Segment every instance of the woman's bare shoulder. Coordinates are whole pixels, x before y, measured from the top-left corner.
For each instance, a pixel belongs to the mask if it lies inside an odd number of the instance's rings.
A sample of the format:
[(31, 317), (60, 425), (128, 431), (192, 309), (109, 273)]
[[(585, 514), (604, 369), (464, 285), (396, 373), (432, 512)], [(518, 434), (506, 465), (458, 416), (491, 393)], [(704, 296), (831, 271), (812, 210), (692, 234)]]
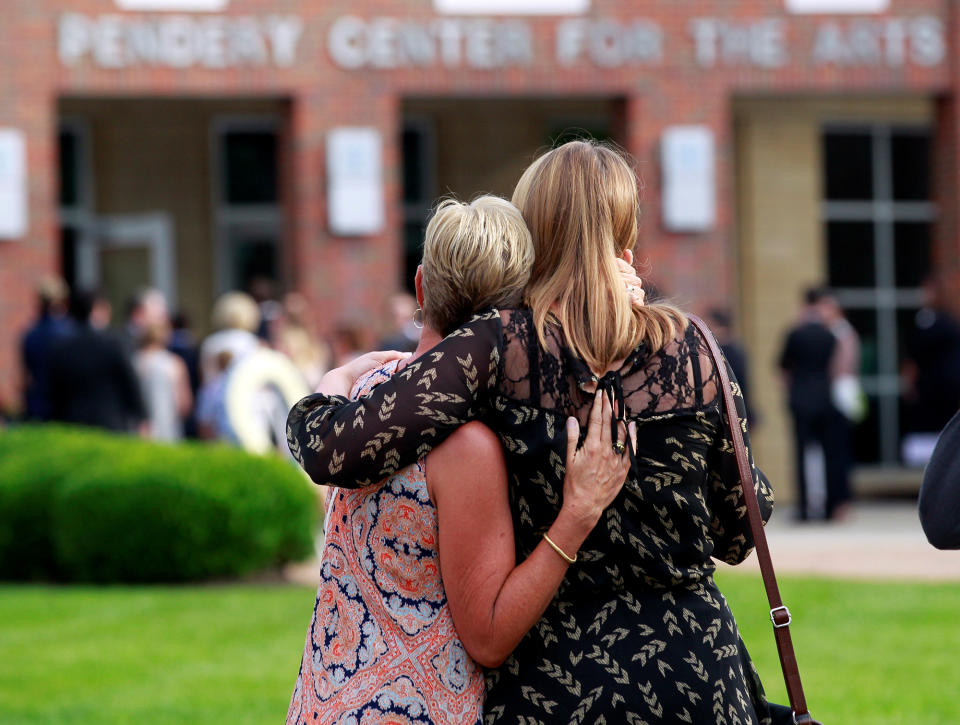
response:
[(468, 461), (483, 461), (502, 456), (502, 450), (499, 437), (488, 426), (478, 421), (470, 421), (460, 427), (430, 455), (435, 458), (439, 454), (445, 458), (449, 456), (456, 461), (460, 461), (462, 465), (466, 465)]

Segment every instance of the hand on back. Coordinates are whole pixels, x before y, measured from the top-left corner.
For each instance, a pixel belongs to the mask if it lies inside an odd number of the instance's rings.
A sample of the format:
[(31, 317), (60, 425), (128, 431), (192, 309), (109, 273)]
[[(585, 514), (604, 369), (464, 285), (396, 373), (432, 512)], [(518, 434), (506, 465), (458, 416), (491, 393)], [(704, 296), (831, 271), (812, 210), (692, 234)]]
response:
[[(598, 390), (588, 420), (588, 431), (583, 446), (578, 449), (579, 425), (576, 418), (570, 417), (567, 421), (567, 439), (566, 473), (563, 492), (563, 507), (592, 528), (623, 487), (631, 464), (630, 457), (624, 452), (627, 443), (625, 433), (629, 435), (635, 451), (636, 443), (636, 423), (630, 422), (627, 432), (622, 422), (617, 424), (618, 441), (613, 440), (610, 422), (613, 415), (613, 404), (602, 390)], [(615, 447), (617, 443), (623, 444), (622, 448)]]

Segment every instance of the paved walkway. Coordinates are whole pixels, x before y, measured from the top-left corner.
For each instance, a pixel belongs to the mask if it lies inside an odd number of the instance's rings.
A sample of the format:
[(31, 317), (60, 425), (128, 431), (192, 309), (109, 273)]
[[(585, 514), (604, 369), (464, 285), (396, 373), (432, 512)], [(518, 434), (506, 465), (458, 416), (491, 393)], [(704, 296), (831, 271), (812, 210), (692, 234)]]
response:
[[(928, 544), (920, 527), (914, 503), (897, 501), (856, 502), (848, 519), (837, 523), (794, 523), (786, 506), (778, 509), (766, 529), (775, 568), (778, 573), (795, 573), (844, 578), (960, 581), (960, 551), (938, 551)], [(287, 567), (284, 574), (288, 580), (315, 586), (319, 580), (318, 562), (314, 562)], [(755, 554), (736, 569), (759, 569)]]
[[(798, 573), (847, 578), (935, 580), (960, 581), (960, 551), (938, 551), (927, 542), (919, 523), (915, 503), (896, 501), (856, 502), (848, 519), (837, 523), (795, 523), (789, 517), (789, 511), (783, 508), (776, 512), (766, 528), (775, 570), (779, 573)], [(754, 554), (740, 568), (759, 569)]]

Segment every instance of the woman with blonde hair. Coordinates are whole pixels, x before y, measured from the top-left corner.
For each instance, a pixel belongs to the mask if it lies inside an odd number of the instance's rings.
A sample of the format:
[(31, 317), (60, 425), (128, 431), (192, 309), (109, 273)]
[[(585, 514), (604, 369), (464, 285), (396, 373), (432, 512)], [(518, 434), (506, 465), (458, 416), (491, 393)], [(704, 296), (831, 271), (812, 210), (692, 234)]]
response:
[[(386, 475), (435, 446), (465, 420), (479, 419), (499, 434), (505, 450), (518, 561), (528, 556), (548, 537), (569, 570), (556, 596), (504, 665), (487, 673), (486, 722), (624, 722), (769, 723), (769, 708), (732, 614), (713, 579), (714, 558), (737, 564), (749, 554), (752, 542), (731, 436), (723, 415), (719, 378), (705, 341), (680, 311), (665, 305), (637, 306), (619, 271), (618, 262), (631, 262), (639, 218), (636, 176), (621, 154), (606, 146), (580, 141), (565, 144), (540, 157), (522, 176), (513, 197), (534, 239), (535, 261), (521, 309), (490, 309), (454, 331), (430, 353), (357, 402), (328, 394), (311, 395), (295, 406), (288, 418), (291, 450), (316, 482), (341, 486)], [(579, 548), (554, 540), (548, 529), (561, 507), (567, 442), (560, 422), (572, 415), (585, 425), (597, 389), (614, 405), (607, 421), (613, 446), (631, 461), (626, 484)], [(754, 468), (754, 483), (765, 519), (772, 509), (772, 492), (765, 478)], [(622, 435), (627, 420), (639, 426), (636, 446)], [(735, 390), (740, 419), (745, 419), (742, 399)]]
[(150, 438), (173, 443), (183, 438), (183, 420), (189, 413), (193, 405), (193, 399), (187, 366), (181, 358), (167, 349), (170, 336), (170, 326), (167, 322), (153, 321), (145, 327), (139, 348), (134, 357), (134, 368), (137, 373), (148, 417)]
[[(535, 623), (555, 593), (567, 570), (545, 540), (520, 566), (516, 565), (503, 452), (495, 434), (478, 422), (466, 424), (429, 455), (377, 485), (354, 490), (336, 489), (328, 500), (320, 585), (287, 724), (322, 723), (393, 722), (460, 725), (480, 722), (484, 675), (477, 664), (499, 664)], [(449, 199), (441, 203), (427, 227), (422, 264), (416, 275), (417, 299), (422, 308), (423, 329), (414, 358), (423, 358), (448, 333), (482, 307), (517, 304), (529, 275), (534, 250), (520, 211), (504, 200), (486, 195), (467, 205)], [(609, 402), (601, 398), (591, 413), (596, 420), (583, 449), (568, 448), (563, 506), (549, 528), (554, 539), (576, 548), (624, 483), (629, 463), (612, 450), (608, 428), (599, 424), (600, 416), (611, 413)], [(403, 376), (404, 358), (374, 352), (342, 371), (340, 385), (351, 387), (353, 397), (369, 394), (394, 375)], [(567, 434), (575, 445), (580, 430), (574, 418), (566, 423)], [(377, 366), (353, 383), (353, 378), (372, 362)]]

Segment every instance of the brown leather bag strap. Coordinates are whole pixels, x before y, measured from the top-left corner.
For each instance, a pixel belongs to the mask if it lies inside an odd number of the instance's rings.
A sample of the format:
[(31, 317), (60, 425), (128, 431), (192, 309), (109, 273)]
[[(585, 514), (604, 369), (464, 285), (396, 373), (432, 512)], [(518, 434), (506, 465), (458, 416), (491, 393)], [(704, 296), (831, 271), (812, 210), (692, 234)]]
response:
[(713, 335), (701, 319), (693, 315), (687, 315), (707, 343), (720, 379), (725, 410), (735, 451), (750, 526), (766, 592), (770, 607), (770, 615), (789, 700), (796, 723), (810, 723), (814, 722), (809, 714), (789, 630), (791, 619), (790, 611), (782, 602), (767, 542), (754, 484), (753, 471), (749, 461), (725, 360)]

